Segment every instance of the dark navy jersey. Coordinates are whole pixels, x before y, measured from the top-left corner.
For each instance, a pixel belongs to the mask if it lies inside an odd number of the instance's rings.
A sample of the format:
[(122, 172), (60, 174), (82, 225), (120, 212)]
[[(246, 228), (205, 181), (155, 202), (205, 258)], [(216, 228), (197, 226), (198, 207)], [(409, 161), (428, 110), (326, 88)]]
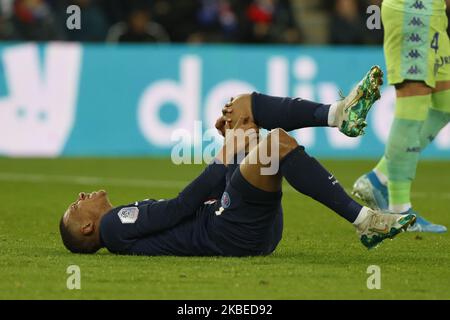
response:
[(222, 255), (221, 251), (210, 238), (208, 232), (214, 213), (217, 209), (217, 202), (210, 201), (200, 206), (194, 214), (183, 219), (175, 225), (158, 230), (161, 222), (156, 220), (162, 215), (169, 214), (167, 210), (171, 210), (171, 200), (146, 200), (114, 209), (104, 216), (101, 222), (100, 231), (102, 244), (114, 253), (144, 255), (166, 255), (201, 256)]
[[(113, 253), (143, 255), (209, 256), (219, 255), (238, 256), (268, 254), (274, 250), (281, 239), (282, 227), (281, 192), (271, 193), (260, 190), (250, 185), (241, 175), (237, 165), (226, 167), (221, 164), (211, 164), (175, 198), (168, 200), (147, 200), (114, 208), (103, 217), (100, 224), (100, 238), (103, 246)], [(212, 194), (220, 195), (220, 200), (208, 201)]]

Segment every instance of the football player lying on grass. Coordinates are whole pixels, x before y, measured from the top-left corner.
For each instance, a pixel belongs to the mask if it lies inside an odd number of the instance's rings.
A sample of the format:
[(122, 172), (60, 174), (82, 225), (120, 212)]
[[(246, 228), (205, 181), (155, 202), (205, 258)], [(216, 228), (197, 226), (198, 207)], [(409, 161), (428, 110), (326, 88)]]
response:
[[(362, 243), (368, 248), (373, 248), (386, 238), (392, 238), (415, 222), (415, 215), (386, 214), (363, 207), (348, 196), (336, 179), (313, 158), (285, 131), (314, 126), (332, 126), (351, 137), (361, 135), (366, 124), (365, 119), (370, 108), (380, 95), (379, 88), (382, 82), (382, 71), (374, 66), (346, 98), (331, 105), (326, 105), (299, 99), (272, 97), (257, 93), (242, 95), (232, 100), (222, 110), (223, 115), (217, 120), (216, 127), (225, 137), (224, 144), (210, 165), (172, 200), (146, 200), (122, 206), (112, 206), (106, 192), (80, 193), (77, 200), (70, 205), (60, 221), (60, 232), (64, 245), (73, 253), (93, 253), (103, 247), (116, 254), (196, 256), (243, 256), (266, 255), (274, 251), (282, 237), (283, 217), (281, 200), (283, 176), (293, 188), (323, 204), (354, 225)], [(258, 131), (260, 127), (273, 130), (263, 139), (259, 138)], [(267, 154), (272, 163), (263, 162), (258, 154)], [(246, 155), (239, 165), (234, 162), (240, 154)], [(246, 131), (245, 139), (238, 139), (240, 129)], [(269, 170), (274, 163), (279, 164), (273, 172)], [(220, 200), (208, 202), (216, 194)]]

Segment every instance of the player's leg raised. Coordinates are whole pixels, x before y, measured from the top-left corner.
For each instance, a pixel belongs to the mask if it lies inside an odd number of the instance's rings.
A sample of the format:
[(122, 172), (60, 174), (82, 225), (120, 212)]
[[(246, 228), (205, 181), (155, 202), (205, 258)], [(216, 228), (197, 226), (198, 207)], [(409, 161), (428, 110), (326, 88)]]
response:
[(343, 99), (332, 104), (323, 104), (299, 98), (279, 97), (271, 96), (259, 93), (245, 94), (232, 99), (225, 107), (223, 111), (231, 120), (231, 128), (240, 116), (246, 116), (258, 126), (269, 130), (277, 128), (281, 128), (287, 131), (308, 127), (338, 127), (341, 132), (348, 136), (355, 137), (363, 134), (366, 124), (365, 120), (371, 107), (380, 96), (379, 89), (382, 83), (383, 74), (381, 70), (378, 66), (374, 66), (369, 71), (352, 91)]
[[(240, 168), (242, 175), (250, 184), (262, 190), (275, 192), (281, 189), (281, 175), (285, 177), (291, 186), (299, 192), (312, 198), (326, 206), (354, 225), (359, 233), (361, 241), (366, 247), (371, 248), (377, 245), (386, 238), (392, 238), (406, 228), (415, 221), (414, 215), (393, 215), (376, 212), (360, 205), (348, 196), (335, 177), (322, 167), (318, 161), (307, 154), (302, 146), (299, 146), (295, 139), (290, 136), (282, 129), (275, 129), (258, 146), (249, 153)], [(268, 147), (273, 162), (277, 164), (269, 166), (261, 161), (260, 150)], [(278, 171), (264, 173), (264, 169), (279, 167)]]

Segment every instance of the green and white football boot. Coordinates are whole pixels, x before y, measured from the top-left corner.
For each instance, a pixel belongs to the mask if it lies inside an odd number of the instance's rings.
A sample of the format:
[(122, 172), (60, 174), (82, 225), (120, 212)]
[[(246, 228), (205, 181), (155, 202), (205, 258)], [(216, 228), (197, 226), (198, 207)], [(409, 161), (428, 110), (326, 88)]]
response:
[(380, 88), (383, 83), (383, 72), (379, 66), (373, 66), (360, 82), (352, 90), (349, 95), (336, 103), (336, 122), (337, 126), (341, 132), (350, 137), (356, 137), (364, 134), (364, 129), (367, 125), (366, 120), (369, 111), (373, 105), (380, 97)]
[(374, 211), (369, 209), (367, 218), (357, 225), (357, 232), (360, 237), (360, 240), (363, 245), (369, 249), (374, 248), (387, 238), (392, 239), (398, 234), (405, 231), (409, 226), (414, 224), (416, 220), (416, 216), (413, 214), (396, 214), (384, 213), (380, 211)]

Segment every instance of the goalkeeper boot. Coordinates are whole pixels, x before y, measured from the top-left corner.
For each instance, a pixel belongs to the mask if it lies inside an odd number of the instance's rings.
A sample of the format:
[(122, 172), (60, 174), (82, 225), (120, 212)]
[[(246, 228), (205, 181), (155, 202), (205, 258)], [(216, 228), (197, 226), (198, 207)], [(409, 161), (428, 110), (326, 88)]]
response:
[(410, 232), (419, 232), (440, 233), (444, 233), (448, 230), (445, 226), (431, 223), (424, 218), (418, 213), (411, 208), (406, 212), (403, 214), (414, 214), (417, 218), (416, 222), (415, 224), (408, 227), (407, 231)]
[(383, 83), (383, 72), (379, 66), (373, 66), (369, 71), (348, 96), (337, 102), (336, 113), (336, 122), (338, 127), (341, 132), (350, 137), (356, 137), (364, 134), (364, 129), (367, 125), (366, 120), (369, 111), (373, 105), (380, 97), (380, 87)]
[(369, 210), (368, 215), (363, 221), (356, 226), (358, 235), (359, 234), (361, 243), (369, 249), (371, 249), (379, 245), (384, 239), (393, 239), (398, 234), (404, 231), (415, 222), (416, 218), (414, 214), (408, 214), (404, 215), (400, 214), (391, 214), (378, 211)]
[(365, 203), (369, 207), (376, 210), (387, 211), (389, 206), (388, 190), (387, 186), (383, 185), (379, 179), (373, 171), (371, 171), (356, 180), (353, 186), (352, 194)]

